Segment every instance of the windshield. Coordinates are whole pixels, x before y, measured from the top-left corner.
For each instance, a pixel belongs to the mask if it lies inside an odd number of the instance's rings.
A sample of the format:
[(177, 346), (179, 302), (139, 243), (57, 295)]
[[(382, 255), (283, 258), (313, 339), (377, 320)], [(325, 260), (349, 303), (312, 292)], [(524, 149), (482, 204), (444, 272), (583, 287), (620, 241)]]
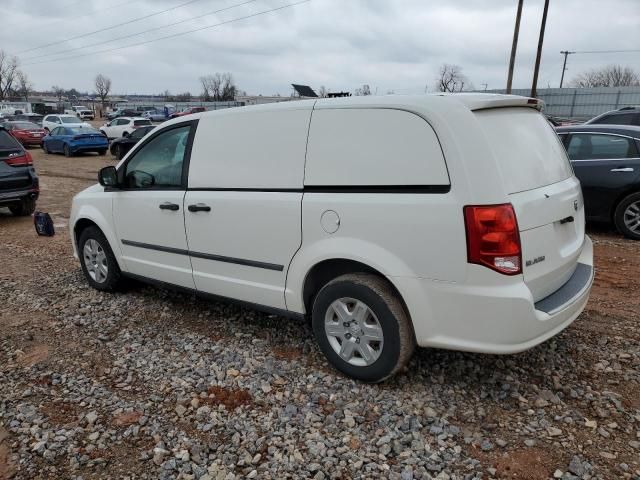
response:
[(75, 123), (79, 123), (77, 117), (73, 117), (69, 116), (70, 117), (65, 117), (61, 116), (60, 118), (62, 123), (66, 123), (68, 124)]

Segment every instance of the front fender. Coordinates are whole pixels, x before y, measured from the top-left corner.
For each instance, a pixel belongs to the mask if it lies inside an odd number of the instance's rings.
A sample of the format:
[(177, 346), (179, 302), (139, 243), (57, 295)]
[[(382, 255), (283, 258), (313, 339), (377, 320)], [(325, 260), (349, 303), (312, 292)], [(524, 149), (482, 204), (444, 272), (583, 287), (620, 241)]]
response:
[(308, 274), (314, 266), (326, 260), (342, 259), (356, 261), (366, 265), (382, 273), (396, 287), (402, 296), (401, 290), (394, 280), (392, 276), (415, 276), (415, 274), (405, 262), (393, 253), (374, 243), (356, 238), (331, 237), (320, 239), (310, 244), (305, 244), (296, 254), (290, 264), (287, 274), (285, 293), (285, 301), (288, 310), (300, 313), (305, 313), (303, 294), (305, 280)]
[(122, 271), (127, 270), (122, 257), (122, 252), (112, 224), (112, 197), (100, 188), (100, 195), (92, 196), (91, 203), (84, 203), (74, 200), (70, 221), (70, 232), (74, 253), (74, 257), (78, 259), (78, 248), (76, 240), (76, 227), (81, 220), (88, 220), (97, 225), (105, 236)]

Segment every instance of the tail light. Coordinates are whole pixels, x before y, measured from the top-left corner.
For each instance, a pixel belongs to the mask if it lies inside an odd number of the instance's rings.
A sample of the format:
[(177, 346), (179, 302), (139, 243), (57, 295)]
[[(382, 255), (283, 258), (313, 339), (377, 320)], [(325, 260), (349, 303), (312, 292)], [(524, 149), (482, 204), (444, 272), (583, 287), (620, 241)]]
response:
[(468, 262), (485, 266), (505, 275), (513, 275), (522, 273), (521, 258), (521, 244), (515, 211), (510, 203), (501, 205), (479, 206), (464, 206), (464, 212), (467, 243)]
[(4, 160), (6, 164), (16, 167), (19, 166), (29, 166), (33, 165), (33, 160), (31, 155), (27, 150), (23, 154), (19, 155), (10, 156)]

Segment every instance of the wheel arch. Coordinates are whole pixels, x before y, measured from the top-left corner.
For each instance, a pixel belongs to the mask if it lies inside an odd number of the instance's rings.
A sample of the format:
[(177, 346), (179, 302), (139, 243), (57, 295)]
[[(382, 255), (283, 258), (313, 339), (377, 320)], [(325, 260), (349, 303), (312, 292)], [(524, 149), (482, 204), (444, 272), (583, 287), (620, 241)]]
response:
[(78, 215), (74, 215), (73, 227), (71, 230), (71, 234), (74, 251), (79, 257), (79, 247), (78, 243), (82, 232), (87, 228), (94, 226), (100, 230), (107, 240), (121, 271), (125, 271), (125, 263), (122, 258), (120, 247), (114, 232), (109, 228), (109, 224), (99, 210), (93, 206), (85, 205), (80, 208)]
[(379, 270), (366, 263), (356, 260), (348, 258), (328, 258), (315, 263), (306, 273), (301, 291), (302, 295), (302, 304), (304, 307), (304, 311), (310, 314), (315, 297), (322, 287), (334, 279), (345, 274), (356, 273), (368, 273), (373, 274), (381, 278), (388, 283), (394, 293), (401, 303), (411, 323), (411, 316), (402, 294), (398, 288), (390, 278)]

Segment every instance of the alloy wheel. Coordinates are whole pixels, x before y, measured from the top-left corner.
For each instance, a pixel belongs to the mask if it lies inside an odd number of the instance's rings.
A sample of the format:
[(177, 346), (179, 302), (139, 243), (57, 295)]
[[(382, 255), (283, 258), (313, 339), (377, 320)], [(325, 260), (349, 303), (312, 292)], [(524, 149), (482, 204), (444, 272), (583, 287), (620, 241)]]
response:
[(85, 266), (90, 277), (98, 283), (102, 283), (107, 279), (108, 271), (107, 257), (103, 248), (96, 239), (90, 238), (85, 242), (83, 250), (83, 255)]
[(624, 216), (623, 217), (625, 226), (630, 230), (635, 233), (640, 234), (640, 200), (629, 204), (624, 212)]
[(368, 366), (374, 364), (382, 352), (384, 341), (382, 326), (371, 308), (359, 300), (347, 297), (336, 300), (329, 306), (325, 315), (325, 332), (330, 345), (337, 354), (345, 361), (354, 366)]

